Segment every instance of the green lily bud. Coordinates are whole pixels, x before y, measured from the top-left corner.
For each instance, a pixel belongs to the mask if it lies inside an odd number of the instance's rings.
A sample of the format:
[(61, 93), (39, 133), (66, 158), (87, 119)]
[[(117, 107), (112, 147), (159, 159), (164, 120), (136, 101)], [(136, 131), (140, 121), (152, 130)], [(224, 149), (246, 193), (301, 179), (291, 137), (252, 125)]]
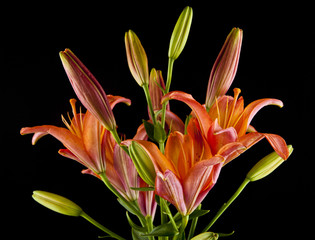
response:
[[(272, 153), (266, 156), (257, 163), (248, 173), (246, 177), (251, 181), (256, 181), (261, 179), (265, 177), (271, 173), (285, 161), (275, 152), (272, 152)], [(289, 157), (293, 151), (293, 149), (292, 145), (289, 145), (288, 147), (289, 153)]]
[(211, 232), (206, 232), (202, 233), (192, 238), (191, 240), (217, 240), (219, 238), (219, 234)]
[(54, 211), (65, 215), (79, 217), (83, 212), (83, 210), (76, 204), (68, 199), (56, 194), (51, 193), (43, 191), (34, 191), (32, 196), (34, 200), (38, 202), (40, 204)]
[(193, 14), (192, 8), (188, 6), (182, 11), (182, 12), (176, 24), (171, 37), (169, 48), (168, 57), (173, 59), (175, 60), (178, 58), (182, 51), (187, 41), (191, 25)]
[(142, 86), (145, 84), (149, 84), (149, 78), (148, 61), (146, 53), (139, 39), (135, 33), (131, 30), (129, 30), (129, 31), (125, 33), (125, 43), (127, 59), (129, 68), (134, 78), (139, 85)]
[(145, 182), (151, 186), (155, 186), (155, 182), (156, 174), (155, 169), (151, 159), (148, 154), (137, 141), (132, 141), (129, 147), (129, 150), (130, 156), (140, 176)]

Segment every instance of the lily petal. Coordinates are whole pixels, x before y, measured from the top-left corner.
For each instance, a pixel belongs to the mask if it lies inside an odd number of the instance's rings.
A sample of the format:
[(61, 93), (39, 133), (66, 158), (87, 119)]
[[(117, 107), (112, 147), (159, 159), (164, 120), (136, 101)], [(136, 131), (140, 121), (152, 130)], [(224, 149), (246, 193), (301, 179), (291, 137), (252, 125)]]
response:
[(222, 147), (221, 147), (216, 156), (222, 156), (225, 160), (224, 165), (225, 165), (237, 157), (247, 149), (241, 142), (233, 142), (227, 144)]
[(146, 141), (138, 140), (136, 140), (137, 143), (141, 145), (141, 146), (146, 152), (150, 157), (152, 161), (155, 168), (156, 172), (159, 171), (163, 173), (167, 170), (171, 170), (172, 172), (176, 172), (173, 162), (172, 162), (165, 157), (160, 151), (154, 143)]
[(131, 159), (125, 151), (117, 144), (116, 143), (114, 150), (114, 167), (120, 179), (123, 186), (124, 186), (125, 192), (128, 197), (130, 201), (135, 200), (138, 198), (138, 192), (131, 189), (131, 187), (139, 188), (139, 180), (138, 176), (137, 171)]
[(280, 157), (285, 160), (289, 157), (290, 153), (285, 141), (281, 136), (274, 134), (267, 134), (265, 133), (264, 135), (270, 144)]
[(184, 199), (183, 189), (181, 183), (174, 173), (170, 170), (166, 170), (164, 174), (160, 172), (157, 173), (155, 188), (158, 195), (165, 199), (173, 204), (182, 215), (186, 215), (187, 211), (187, 210)]
[(216, 154), (220, 149), (220, 148), (229, 143), (237, 141), (238, 137), (236, 130), (232, 127), (226, 128), (227, 129), (222, 129), (219, 125), (217, 119), (216, 119), (214, 123), (211, 126), (209, 131), (208, 132), (208, 140), (210, 144), (211, 148), (213, 154)]
[(131, 100), (120, 96), (108, 95), (107, 96), (109, 103), (109, 104), (112, 110), (114, 108), (116, 104), (120, 103), (124, 103), (129, 106), (131, 105)]
[(242, 116), (241, 117), (235, 127), (236, 131), (237, 130), (239, 137), (245, 135), (246, 131), (248, 128), (252, 119), (257, 113), (260, 109), (268, 105), (276, 105), (280, 107), (283, 107), (283, 103), (281, 100), (268, 98), (266, 99), (260, 99), (253, 102), (248, 105), (245, 109)]
[(105, 172), (106, 166), (105, 153), (105, 149), (103, 146), (104, 143), (103, 138), (105, 129), (102, 126), (98, 119), (93, 116), (88, 110), (85, 115), (84, 120), (83, 134), (82, 138), (84, 145), (86, 151), (87, 151), (93, 162), (94, 167), (97, 171), (97, 173)]
[(166, 115), (165, 119), (167, 126), (169, 126), (172, 132), (173, 131), (177, 131), (183, 133), (184, 133), (185, 125), (183, 122), (177, 115), (170, 111), (166, 110)]
[(189, 173), (184, 181), (183, 185), (185, 201), (186, 205), (188, 209), (187, 210), (188, 214), (195, 210), (195, 209), (201, 202), (217, 181), (218, 176), (224, 161), (224, 158), (220, 156), (216, 156), (209, 160), (205, 160), (198, 163), (191, 169), (190, 169)]
[(289, 151), (286, 144), (285, 140), (280, 136), (275, 134), (261, 133), (257, 132), (253, 132), (245, 135), (239, 139), (239, 143), (240, 141), (247, 149), (249, 148), (264, 138), (266, 138), (270, 144), (280, 157), (284, 159), (285, 160), (287, 159), (289, 155)]
[(84, 146), (80, 138), (73, 134), (68, 130), (64, 128), (57, 127), (50, 125), (42, 125), (44, 126), (30, 127), (23, 128), (22, 127), (21, 132), (22, 135), (26, 134), (30, 134), (33, 133), (38, 135), (36, 136), (41, 136), (49, 134), (56, 138), (58, 140), (78, 158), (79, 158), (81, 163), (82, 163), (86, 166), (95, 170), (94, 166), (91, 165), (92, 161), (90, 157), (85, 150)]
[(203, 132), (205, 136), (206, 136), (212, 122), (205, 108), (199, 103), (189, 94), (179, 91), (174, 91), (165, 95), (162, 99), (162, 103), (164, 103), (169, 100), (172, 99), (178, 100), (183, 102), (187, 104), (192, 110), (196, 116), (200, 125), (201, 129)]

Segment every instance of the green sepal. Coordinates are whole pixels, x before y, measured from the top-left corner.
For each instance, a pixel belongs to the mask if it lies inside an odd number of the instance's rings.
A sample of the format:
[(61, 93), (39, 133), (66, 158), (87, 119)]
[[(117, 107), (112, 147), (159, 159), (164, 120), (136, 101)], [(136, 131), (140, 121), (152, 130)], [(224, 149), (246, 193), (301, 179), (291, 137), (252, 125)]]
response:
[(178, 234), (179, 232), (175, 230), (172, 224), (170, 223), (165, 223), (167, 224), (163, 224), (156, 227), (149, 233), (148, 234), (144, 234), (141, 236), (173, 236)]
[(144, 233), (147, 232), (147, 229), (138, 225), (133, 222), (129, 216), (128, 210), (127, 212), (126, 210), (126, 215), (128, 222), (131, 227), (132, 228), (136, 230), (138, 232)]

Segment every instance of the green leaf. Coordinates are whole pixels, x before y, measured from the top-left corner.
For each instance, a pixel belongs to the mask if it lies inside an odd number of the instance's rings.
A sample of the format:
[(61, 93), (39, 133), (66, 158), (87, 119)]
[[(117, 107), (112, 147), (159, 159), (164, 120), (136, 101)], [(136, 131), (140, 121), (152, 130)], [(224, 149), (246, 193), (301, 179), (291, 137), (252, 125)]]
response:
[(138, 225), (133, 222), (129, 216), (128, 212), (126, 212), (126, 216), (129, 224), (133, 229), (137, 230), (137, 232), (145, 233), (147, 230), (147, 229)]
[(118, 198), (117, 200), (126, 210), (135, 215), (139, 214), (134, 210), (134, 209), (127, 205), (122, 201)]
[(171, 223), (165, 223), (167, 224), (163, 224), (156, 227), (149, 233), (147, 234), (143, 234), (143, 236), (173, 236), (178, 234), (179, 232), (175, 230)]
[(236, 232), (234, 231), (230, 232), (232, 233), (218, 233), (219, 237), (227, 237), (232, 235)]
[(167, 137), (167, 136), (164, 129), (160, 123), (158, 122), (154, 127), (154, 137), (155, 141), (157, 141), (159, 143), (164, 143)]
[(132, 239), (135, 240), (148, 240), (148, 237), (144, 236), (143, 235), (142, 233), (132, 228)]
[(145, 120), (143, 120), (143, 123), (148, 136), (151, 140), (155, 141), (154, 138), (154, 125), (151, 123)]
[(205, 210), (199, 209), (201, 210), (196, 209), (194, 212), (189, 215), (189, 220), (191, 220), (198, 217), (202, 216), (210, 212), (210, 210)]
[(156, 142), (159, 143), (164, 143), (167, 137), (166, 133), (162, 126), (159, 122), (155, 125), (147, 121), (143, 120), (143, 123), (148, 136), (151, 140)]

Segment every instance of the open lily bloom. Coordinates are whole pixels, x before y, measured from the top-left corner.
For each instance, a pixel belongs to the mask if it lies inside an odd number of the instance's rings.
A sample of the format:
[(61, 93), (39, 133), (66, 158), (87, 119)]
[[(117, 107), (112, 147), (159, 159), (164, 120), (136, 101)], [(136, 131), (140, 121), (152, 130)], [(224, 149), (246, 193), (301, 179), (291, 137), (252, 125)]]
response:
[[(264, 138), (266, 138), (279, 156), (286, 160), (289, 155), (288, 149), (284, 139), (277, 134), (261, 133), (258, 132), (249, 124), (258, 111), (265, 106), (270, 105), (276, 105), (282, 108), (283, 104), (282, 101), (270, 98), (257, 100), (251, 103), (244, 109), (244, 102), (242, 97), (238, 98), (241, 90), (236, 88), (234, 91), (234, 97), (224, 95), (217, 99), (215, 104), (211, 108), (208, 113), (205, 108), (199, 103), (189, 94), (177, 91), (171, 92), (163, 97), (163, 101), (174, 99), (184, 102), (193, 110), (194, 115), (197, 120), (195, 122), (203, 135), (211, 147), (212, 154), (216, 154), (223, 147), (228, 144), (237, 142), (243, 145), (246, 148), (231, 155), (226, 159), (224, 164), (226, 164), (235, 158), (241, 153)], [(195, 120), (193, 117), (191, 121)]]
[(162, 154), (155, 144), (147, 141), (137, 141), (138, 144), (145, 150), (152, 160), (156, 172), (155, 187), (156, 194), (160, 196), (173, 204), (182, 215), (186, 215), (192, 213), (205, 197), (217, 181), (221, 168), (225, 160), (233, 153), (243, 148), (241, 144), (237, 143), (233, 143), (225, 145), (215, 156), (211, 152), (210, 147), (203, 136), (197, 133), (193, 135), (188, 134), (184, 135), (176, 130), (168, 138), (165, 149), (165, 154)]
[[(76, 100), (71, 98), (70, 102), (72, 107), (73, 117), (71, 120), (70, 125), (63, 117), (63, 120), (67, 128), (65, 128), (49, 125), (21, 128), (21, 135), (34, 133), (32, 143), (34, 144), (42, 137), (48, 134), (52, 135), (62, 143), (66, 148), (59, 151), (60, 154), (64, 156), (75, 160), (84, 165), (94, 173), (97, 174), (104, 172), (106, 168), (106, 151), (109, 147), (105, 137), (110, 134), (96, 118), (88, 111), (85, 114), (81, 113), (77, 113), (75, 105)], [(108, 95), (107, 97), (109, 101), (112, 109), (118, 102), (123, 102), (130, 105), (130, 100), (122, 97)]]

